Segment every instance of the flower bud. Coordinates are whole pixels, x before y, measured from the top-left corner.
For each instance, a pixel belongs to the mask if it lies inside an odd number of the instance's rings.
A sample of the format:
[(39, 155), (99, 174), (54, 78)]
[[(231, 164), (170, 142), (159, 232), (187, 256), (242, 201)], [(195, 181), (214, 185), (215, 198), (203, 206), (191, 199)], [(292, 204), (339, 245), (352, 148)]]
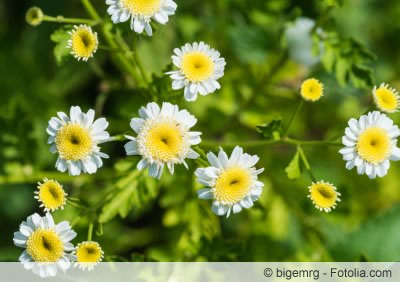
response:
[(33, 26), (38, 26), (43, 21), (44, 15), (42, 10), (38, 7), (30, 7), (26, 14), (26, 19), (27, 23)]

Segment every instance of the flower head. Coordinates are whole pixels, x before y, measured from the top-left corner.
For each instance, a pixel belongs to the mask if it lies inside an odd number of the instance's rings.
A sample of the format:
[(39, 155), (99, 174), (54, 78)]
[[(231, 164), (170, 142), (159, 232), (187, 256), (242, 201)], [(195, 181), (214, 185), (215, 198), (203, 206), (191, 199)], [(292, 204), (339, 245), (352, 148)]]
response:
[(98, 46), (98, 40), (97, 33), (92, 31), (91, 27), (85, 25), (81, 25), (77, 26), (75, 25), (73, 31), (67, 32), (72, 36), (68, 41), (67, 47), (72, 49), (71, 52), (72, 55), (79, 60), (87, 61), (89, 59), (96, 53)]
[(206, 168), (198, 168), (195, 172), (198, 182), (205, 185), (210, 188), (200, 189), (197, 196), (201, 199), (213, 199), (212, 207), (212, 211), (219, 216), (225, 215), (229, 218), (230, 212), (239, 213), (244, 208), (249, 208), (253, 206), (253, 202), (259, 199), (264, 184), (258, 180), (258, 175), (265, 170), (262, 168), (257, 170), (254, 166), (259, 160), (258, 156), (244, 153), (242, 147), (236, 146), (229, 158), (221, 147), (218, 157), (211, 152), (206, 155), (211, 166)]
[(32, 7), (30, 8), (29, 8), (26, 14), (26, 19), (27, 23), (33, 26), (37, 26), (41, 24), (43, 20), (44, 16), (44, 14), (42, 10), (38, 7)]
[(94, 173), (101, 167), (103, 163), (101, 158), (108, 158), (108, 156), (100, 151), (99, 144), (109, 141), (110, 139), (109, 133), (104, 130), (108, 127), (108, 123), (105, 118), (100, 118), (94, 121), (95, 112), (91, 109), (87, 113), (83, 113), (79, 106), (71, 107), (69, 118), (64, 112), (57, 112), (58, 117), (52, 117), (47, 128), (47, 132), (50, 136), (48, 142), (51, 146), (50, 151), (59, 155), (56, 163), (56, 167), (59, 171), (64, 172), (68, 170), (70, 175), (78, 175), (82, 172), (91, 174)]
[(165, 164), (169, 170), (173, 174), (175, 164), (183, 164), (187, 167), (185, 158), (196, 159), (199, 155), (191, 149), (191, 145), (198, 145), (201, 141), (200, 132), (194, 132), (189, 130), (196, 124), (197, 119), (186, 110), (179, 110), (178, 106), (167, 103), (163, 103), (161, 109), (157, 104), (153, 102), (144, 107), (139, 110), (139, 114), (140, 118), (133, 118), (130, 124), (131, 128), (138, 134), (137, 137), (125, 136), (132, 141), (125, 144), (125, 148), (127, 155), (138, 155), (142, 156), (142, 160), (138, 163), (137, 168), (141, 170), (149, 166), (149, 175), (153, 177), (160, 178)]
[(175, 55), (172, 56), (172, 60), (175, 66), (180, 70), (168, 72), (172, 80), (172, 88), (176, 90), (184, 88), (184, 96), (187, 101), (196, 101), (198, 94), (207, 95), (214, 92), (221, 87), (217, 80), (223, 76), (226, 63), (224, 58), (220, 57), (220, 53), (203, 42), (198, 43), (196, 42), (192, 44), (188, 43), (179, 49), (177, 47), (174, 51)]
[(312, 78), (306, 80), (302, 83), (300, 93), (301, 95), (305, 100), (314, 102), (319, 100), (323, 95), (324, 88), (323, 84), (316, 79)]
[(150, 37), (152, 34), (151, 20), (153, 19), (163, 25), (167, 23), (171, 15), (175, 14), (177, 6), (175, 2), (171, 0), (106, 0), (106, 4), (109, 4), (108, 13), (114, 23), (127, 22), (130, 18), (130, 25), (131, 29), (140, 34), (144, 29)]
[(388, 113), (393, 113), (398, 111), (400, 107), (400, 97), (398, 93), (394, 88), (390, 88), (388, 84), (382, 83), (377, 89), (376, 85), (373, 90), (373, 96), (376, 106), (382, 111)]
[(99, 243), (92, 241), (85, 241), (83, 242), (78, 244), (72, 254), (76, 256), (76, 261), (74, 265), (75, 267), (79, 266), (78, 267), (83, 270), (88, 269), (89, 271), (93, 270), (94, 266), (101, 262), (104, 256), (104, 253)]
[(45, 178), (42, 183), (38, 182), (38, 191), (35, 191), (35, 198), (41, 203), (40, 207), (44, 207), (45, 212), (52, 212), (60, 208), (63, 209), (66, 202), (67, 196), (61, 184), (54, 180), (49, 180)]
[(399, 126), (393, 125), (393, 121), (384, 114), (374, 111), (360, 117), (359, 121), (355, 119), (350, 119), (348, 123), (349, 127), (345, 128), (345, 136), (343, 136), (342, 141), (345, 147), (339, 151), (343, 156), (343, 158), (346, 162), (346, 168), (349, 170), (356, 166), (358, 174), (366, 174), (372, 179), (377, 176), (382, 177), (386, 175), (390, 165), (390, 160), (397, 161), (400, 159), (400, 150), (397, 146), (397, 138), (400, 134)]
[(67, 252), (73, 251), (74, 247), (70, 242), (76, 235), (67, 221), (60, 222), (59, 224), (55, 224), (51, 214), (48, 213), (43, 217), (35, 213), (27, 218), (27, 221), (23, 221), (20, 226), (19, 231), (14, 233), (13, 241), (15, 245), (25, 249), (18, 260), (24, 265), (25, 269), (32, 269), (32, 272), (43, 277), (55, 276), (58, 268), (64, 272), (70, 267), (70, 261), (73, 260), (73, 256)]
[(329, 212), (336, 207), (338, 201), (340, 203), (340, 193), (336, 191), (336, 187), (330, 183), (322, 181), (318, 181), (317, 183), (313, 183), (309, 188), (310, 195), (308, 196), (312, 201), (316, 208), (322, 211)]

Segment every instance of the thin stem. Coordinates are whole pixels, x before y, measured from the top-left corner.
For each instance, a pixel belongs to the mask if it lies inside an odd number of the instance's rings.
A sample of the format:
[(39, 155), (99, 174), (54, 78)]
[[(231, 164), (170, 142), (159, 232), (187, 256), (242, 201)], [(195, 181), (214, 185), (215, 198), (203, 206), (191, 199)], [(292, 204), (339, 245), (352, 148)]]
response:
[(317, 182), (317, 181), (313, 173), (310, 165), (302, 148), (299, 144), (298, 146), (298, 151), (300, 155), (300, 157), (310, 177), (313, 182)]
[(93, 222), (90, 222), (88, 229), (88, 232), (87, 241), (91, 241), (92, 240), (93, 228)]
[(44, 15), (43, 20), (49, 22), (65, 23), (78, 24), (86, 24), (92, 26), (93, 26), (100, 23), (100, 20), (96, 20), (79, 18), (65, 18), (65, 17), (60, 15), (58, 16), (53, 17), (53, 16)]
[(294, 121), (299, 113), (305, 102), (303, 99), (301, 99), (295, 111), (292, 115), (290, 119), (287, 127), (283, 136), (285, 137), (289, 135), (291, 127), (292, 127)]
[(81, 0), (82, 3), (85, 8), (90, 16), (94, 19), (97, 20), (101, 19), (101, 18), (95, 9), (92, 5), (90, 1), (91, 0)]

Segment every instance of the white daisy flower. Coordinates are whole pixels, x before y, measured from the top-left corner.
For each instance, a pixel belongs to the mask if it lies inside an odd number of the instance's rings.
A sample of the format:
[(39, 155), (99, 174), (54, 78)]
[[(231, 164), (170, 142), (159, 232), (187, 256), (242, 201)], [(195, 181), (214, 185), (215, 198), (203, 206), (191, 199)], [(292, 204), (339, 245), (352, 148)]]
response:
[(130, 25), (131, 29), (140, 34), (144, 29), (150, 37), (152, 33), (151, 21), (152, 19), (163, 25), (167, 23), (171, 15), (175, 14), (178, 5), (173, 0), (106, 0), (106, 4), (110, 6), (107, 11), (114, 23), (127, 22), (130, 18)]
[(345, 147), (339, 151), (343, 156), (343, 158), (346, 162), (346, 168), (350, 170), (356, 166), (358, 174), (366, 174), (370, 179), (374, 179), (376, 176), (381, 177), (385, 176), (390, 166), (390, 160), (397, 161), (400, 159), (400, 150), (397, 146), (397, 138), (400, 134), (399, 126), (393, 125), (393, 121), (384, 114), (374, 111), (360, 117), (359, 121), (355, 119), (350, 119), (348, 123), (349, 127), (345, 128), (345, 136), (343, 136), (342, 141)]
[(375, 86), (374, 85), (373, 92), (372, 91), (374, 101), (378, 109), (382, 111), (383, 112), (390, 113), (394, 113), (398, 111), (400, 107), (400, 97), (396, 89), (390, 87), (388, 84), (382, 83), (379, 87)]
[(42, 277), (48, 277), (55, 276), (57, 272), (57, 268), (64, 272), (69, 268), (74, 256), (66, 252), (74, 251), (74, 246), (70, 241), (78, 235), (71, 228), (69, 222), (65, 221), (61, 222), (56, 225), (50, 213), (48, 213), (43, 217), (35, 213), (27, 218), (27, 221), (23, 221), (20, 226), (19, 231), (14, 233), (13, 241), (15, 245), (25, 249), (18, 260), (23, 264), (24, 268), (28, 270), (32, 269), (32, 272)]
[(331, 210), (336, 208), (337, 203), (341, 201), (340, 197), (341, 193), (337, 192), (337, 188), (332, 184), (328, 182), (322, 180), (315, 183), (313, 182), (308, 188), (310, 193), (307, 197), (311, 199), (316, 208), (321, 211), (325, 211), (326, 213), (331, 212)]
[(68, 40), (67, 47), (71, 49), (71, 54), (79, 61), (81, 60), (86, 62), (96, 53), (98, 46), (98, 38), (97, 33), (92, 31), (91, 27), (86, 25), (78, 25), (80, 26), (75, 25), (72, 31), (67, 32), (71, 35), (71, 38)]
[(104, 130), (108, 127), (108, 123), (105, 118), (100, 118), (94, 121), (95, 112), (91, 108), (87, 113), (83, 113), (78, 105), (70, 108), (70, 118), (63, 112), (57, 112), (58, 117), (52, 117), (47, 128), (47, 132), (50, 136), (48, 140), (48, 144), (52, 144), (50, 150), (53, 153), (58, 153), (59, 155), (56, 163), (56, 167), (59, 171), (64, 172), (68, 170), (70, 175), (80, 175), (81, 172), (90, 174), (94, 173), (101, 167), (103, 163), (101, 158), (108, 158), (109, 156), (101, 152), (98, 145), (111, 140), (109, 133)]
[(167, 72), (173, 81), (172, 84), (172, 88), (176, 90), (184, 88), (184, 96), (187, 101), (196, 101), (198, 94), (207, 95), (214, 92), (221, 87), (217, 80), (223, 76), (226, 63), (224, 58), (220, 57), (220, 53), (203, 42), (198, 43), (194, 42), (192, 45), (188, 43), (179, 49), (175, 47), (174, 51), (175, 55), (172, 56), (173, 64), (180, 69), (176, 71)]
[(67, 200), (67, 194), (64, 190), (62, 185), (55, 180), (50, 180), (44, 177), (43, 183), (39, 182), (37, 188), (39, 189), (33, 193), (35, 194), (34, 198), (41, 202), (40, 207), (43, 207), (45, 212), (53, 212), (58, 209), (63, 210)]
[(183, 164), (188, 168), (184, 158), (196, 159), (200, 156), (190, 148), (194, 145), (201, 143), (200, 132), (189, 131), (196, 124), (197, 119), (186, 110), (179, 110), (178, 106), (163, 102), (161, 109), (156, 103), (152, 102), (143, 107), (139, 111), (140, 118), (133, 118), (130, 124), (131, 128), (138, 134), (137, 137), (125, 136), (132, 141), (125, 144), (125, 148), (127, 155), (138, 155), (142, 156), (142, 160), (138, 163), (137, 168), (141, 170), (149, 166), (149, 175), (159, 179), (162, 174), (165, 163), (171, 174), (174, 174), (174, 164)]
[(211, 152), (206, 155), (211, 166), (206, 168), (198, 168), (195, 172), (198, 182), (209, 187), (198, 191), (198, 197), (201, 199), (213, 199), (212, 207), (212, 211), (219, 216), (225, 215), (229, 218), (230, 212), (239, 213), (244, 208), (249, 208), (253, 206), (253, 202), (260, 198), (264, 184), (258, 180), (258, 175), (264, 171), (264, 167), (258, 170), (254, 167), (260, 158), (256, 155), (252, 156), (243, 152), (242, 147), (236, 146), (229, 158), (221, 147), (218, 157)]
[(83, 270), (87, 270), (89, 271), (93, 270), (94, 266), (101, 262), (104, 257), (104, 253), (99, 243), (98, 243), (94, 241), (85, 241), (78, 244), (75, 249), (72, 253), (76, 258), (76, 262), (74, 263), (74, 267), (78, 267)]

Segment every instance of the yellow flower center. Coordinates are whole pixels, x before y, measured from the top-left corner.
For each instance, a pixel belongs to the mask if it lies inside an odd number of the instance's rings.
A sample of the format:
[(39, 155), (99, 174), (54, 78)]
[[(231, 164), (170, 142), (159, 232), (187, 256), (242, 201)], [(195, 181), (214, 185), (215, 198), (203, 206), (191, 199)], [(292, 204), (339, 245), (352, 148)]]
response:
[(372, 127), (365, 130), (360, 136), (356, 146), (359, 156), (368, 162), (374, 164), (379, 163), (383, 161), (389, 157), (391, 150), (391, 139), (387, 131), (384, 129), (376, 127)]
[(75, 54), (79, 57), (89, 58), (96, 49), (97, 47), (97, 39), (95, 35), (91, 32), (88, 30), (84, 28), (79, 28), (73, 33), (72, 38), (72, 49)]
[(78, 124), (69, 123), (61, 128), (57, 134), (55, 142), (59, 153), (64, 159), (76, 161), (82, 159), (88, 155), (91, 151), (93, 143), (92, 139), (88, 130), (80, 125)]
[(304, 99), (312, 101), (316, 101), (320, 99), (323, 95), (323, 84), (318, 81), (319, 80), (313, 79), (309, 79), (305, 81), (304, 81), (301, 87), (301, 94)]
[(318, 207), (325, 208), (331, 208), (335, 205), (338, 196), (337, 193), (332, 185), (328, 183), (316, 183), (311, 186), (311, 198), (315, 203)]
[(46, 208), (53, 210), (58, 208), (64, 205), (65, 201), (65, 193), (61, 185), (57, 182), (53, 180), (48, 180), (39, 186), (39, 193), (38, 195), (40, 200)]
[(182, 150), (183, 144), (183, 138), (177, 124), (170, 122), (161, 122), (155, 124), (148, 130), (146, 139), (145, 140), (145, 145), (153, 159), (158, 160), (163, 162), (167, 162), (177, 157)]
[(64, 252), (64, 247), (62, 241), (56, 232), (50, 229), (38, 229), (30, 235), (27, 241), (27, 252), (32, 258), (35, 262), (56, 262), (63, 256)]
[(375, 94), (377, 105), (380, 108), (385, 111), (389, 111), (390, 112), (395, 111), (398, 105), (398, 100), (397, 96), (394, 92), (389, 89), (385, 87), (381, 87), (376, 90)]
[(83, 263), (98, 262), (101, 260), (102, 252), (100, 245), (96, 242), (84, 242), (78, 246), (76, 251), (77, 261)]
[(201, 52), (191, 52), (193, 53), (188, 53), (184, 55), (182, 59), (181, 66), (182, 71), (187, 79), (192, 82), (200, 82), (205, 80), (209, 78), (212, 74), (214, 70), (214, 63), (211, 58), (207, 55)]
[(251, 175), (248, 170), (236, 166), (228, 168), (221, 173), (218, 177), (215, 184), (215, 190), (214, 195), (217, 200), (221, 202), (233, 204), (243, 199), (248, 193), (252, 183)]
[(137, 14), (144, 17), (151, 17), (159, 11), (161, 7), (161, 0), (123, 0), (122, 2), (125, 8), (129, 10), (132, 14)]

